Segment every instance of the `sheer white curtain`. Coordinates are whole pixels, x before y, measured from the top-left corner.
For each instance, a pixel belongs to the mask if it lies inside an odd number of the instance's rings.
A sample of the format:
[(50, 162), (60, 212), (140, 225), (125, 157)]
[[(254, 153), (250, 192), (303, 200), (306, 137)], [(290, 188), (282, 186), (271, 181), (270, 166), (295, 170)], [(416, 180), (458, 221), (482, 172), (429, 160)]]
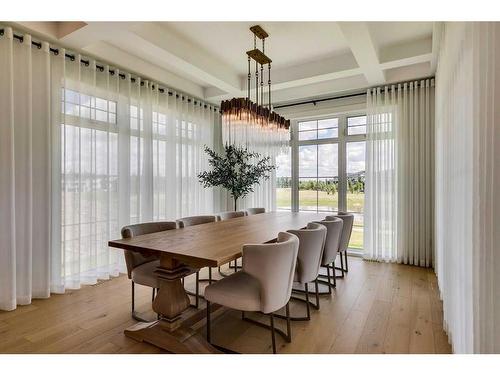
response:
[[(250, 151), (257, 152), (263, 157), (269, 156), (273, 165), (276, 165), (276, 157), (286, 150), (289, 145), (290, 134), (287, 132), (266, 129), (259, 125), (250, 124), (246, 118), (237, 119), (232, 116), (224, 116), (222, 123), (222, 138), (223, 144), (228, 143), (240, 146), (247, 147)], [(274, 169), (269, 179), (263, 180), (255, 187), (254, 192), (239, 200), (238, 205), (238, 209), (254, 207), (263, 207), (270, 211), (276, 210), (276, 172)], [(229, 202), (227, 208), (232, 210), (232, 206)]]
[(48, 43), (42, 42), (40, 50), (32, 45), (30, 35), (24, 35), (23, 43), (14, 39), (11, 28), (5, 28), (0, 40), (0, 194), (0, 231), (2, 240), (0, 256), (0, 310), (12, 310), (19, 304), (29, 304), (32, 298), (49, 297), (51, 292), (59, 293), (117, 275), (125, 269), (122, 251), (107, 247), (107, 240), (120, 237), (120, 228), (125, 224), (156, 220), (174, 219), (180, 216), (218, 211), (212, 190), (203, 188), (198, 182), (197, 174), (208, 167), (203, 150), (204, 144), (213, 148), (215, 133), (220, 132), (219, 115), (215, 108), (151, 82), (76, 54), (73, 59), (65, 57), (66, 51), (60, 48), (57, 55), (50, 53)]
[(434, 85), (434, 80), (422, 80), (367, 91), (367, 117), (365, 215), (365, 259), (396, 262), (427, 267), (431, 266), (433, 261), (433, 208), (434, 192), (433, 172)]
[(50, 190), (51, 186), (50, 149), (51, 132), (50, 113), (51, 102), (49, 93), (51, 88), (49, 47), (47, 43), (42, 43), (41, 49), (31, 48), (31, 37), (27, 35), (22, 44), (14, 40), (12, 30), (7, 27), (0, 39), (0, 240), (0, 310), (10, 310), (15, 308), (17, 304), (30, 304), (32, 297), (41, 298), (48, 297), (50, 293), (50, 261), (51, 209)]
[(498, 255), (500, 240), (500, 201), (497, 196), (500, 189), (500, 134), (498, 130), (500, 111), (498, 103), (500, 96), (500, 25), (496, 23), (445, 23), (436, 77), (436, 269), (444, 310), (444, 322), (455, 353), (500, 353), (500, 259)]

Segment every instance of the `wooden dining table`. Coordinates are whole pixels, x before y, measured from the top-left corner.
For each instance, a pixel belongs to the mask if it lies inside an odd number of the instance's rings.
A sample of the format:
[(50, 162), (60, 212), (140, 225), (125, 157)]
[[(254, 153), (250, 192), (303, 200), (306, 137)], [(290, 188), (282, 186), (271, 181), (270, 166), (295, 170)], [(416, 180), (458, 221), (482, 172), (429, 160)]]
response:
[[(205, 317), (206, 310), (190, 308), (190, 301), (182, 282), (183, 278), (204, 267), (219, 267), (242, 256), (242, 248), (244, 244), (269, 242), (274, 240), (280, 231), (304, 228), (309, 222), (323, 219), (325, 214), (296, 212), (270, 212), (194, 226), (147, 234), (125, 239), (109, 241), (109, 246), (137, 252), (147, 255), (158, 254), (160, 259), (160, 267), (155, 271), (159, 281), (159, 290), (152, 304), (153, 309), (161, 318), (151, 323), (139, 323), (125, 330), (125, 335), (142, 342), (147, 342), (172, 353), (218, 353), (217, 349), (210, 345), (197, 330)], [(216, 305), (211, 308), (215, 310), (221, 307)]]

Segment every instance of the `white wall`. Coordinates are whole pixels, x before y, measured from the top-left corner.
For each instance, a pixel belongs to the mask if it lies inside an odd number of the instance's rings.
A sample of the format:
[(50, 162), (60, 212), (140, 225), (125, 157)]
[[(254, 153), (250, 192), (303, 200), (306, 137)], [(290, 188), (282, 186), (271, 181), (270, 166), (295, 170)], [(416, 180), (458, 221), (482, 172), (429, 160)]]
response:
[(436, 271), (443, 303), (445, 325), (455, 353), (500, 353), (500, 198), (500, 104), (500, 23), (445, 23), (436, 76), (436, 128), (435, 132), (436, 162), (436, 205), (435, 210), (436, 228)]

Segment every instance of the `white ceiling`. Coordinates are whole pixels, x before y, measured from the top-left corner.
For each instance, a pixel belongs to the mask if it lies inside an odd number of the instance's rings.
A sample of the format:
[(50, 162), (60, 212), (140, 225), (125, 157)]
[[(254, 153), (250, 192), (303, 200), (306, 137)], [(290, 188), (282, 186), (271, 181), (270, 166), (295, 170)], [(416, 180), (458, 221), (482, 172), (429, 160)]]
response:
[(299, 101), (308, 98), (317, 98), (403, 80), (420, 78), (434, 74), (438, 45), (435, 35), (439, 24), (427, 22), (89, 22), (17, 22), (14, 26), (34, 33), (67, 47), (80, 49), (119, 67), (130, 70), (216, 104), (223, 99), (246, 95), (247, 58), (245, 52), (253, 47), (253, 35), (249, 30), (250, 25), (259, 24), (271, 35), (266, 41), (266, 53), (272, 60), (273, 99), (275, 103)]

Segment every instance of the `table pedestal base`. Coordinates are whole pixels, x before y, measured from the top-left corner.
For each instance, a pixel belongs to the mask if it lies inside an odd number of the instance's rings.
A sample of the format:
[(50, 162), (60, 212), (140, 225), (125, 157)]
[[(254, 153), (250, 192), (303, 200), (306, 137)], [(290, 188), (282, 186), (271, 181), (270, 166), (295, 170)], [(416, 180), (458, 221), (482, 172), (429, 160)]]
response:
[(124, 331), (125, 335), (140, 342), (145, 342), (154, 345), (171, 353), (182, 354), (191, 354), (195, 353), (206, 354), (222, 353), (208, 343), (204, 337), (191, 328), (185, 328), (181, 326), (173, 331), (167, 331), (162, 326), (161, 321), (150, 323), (139, 323), (129, 328)]

